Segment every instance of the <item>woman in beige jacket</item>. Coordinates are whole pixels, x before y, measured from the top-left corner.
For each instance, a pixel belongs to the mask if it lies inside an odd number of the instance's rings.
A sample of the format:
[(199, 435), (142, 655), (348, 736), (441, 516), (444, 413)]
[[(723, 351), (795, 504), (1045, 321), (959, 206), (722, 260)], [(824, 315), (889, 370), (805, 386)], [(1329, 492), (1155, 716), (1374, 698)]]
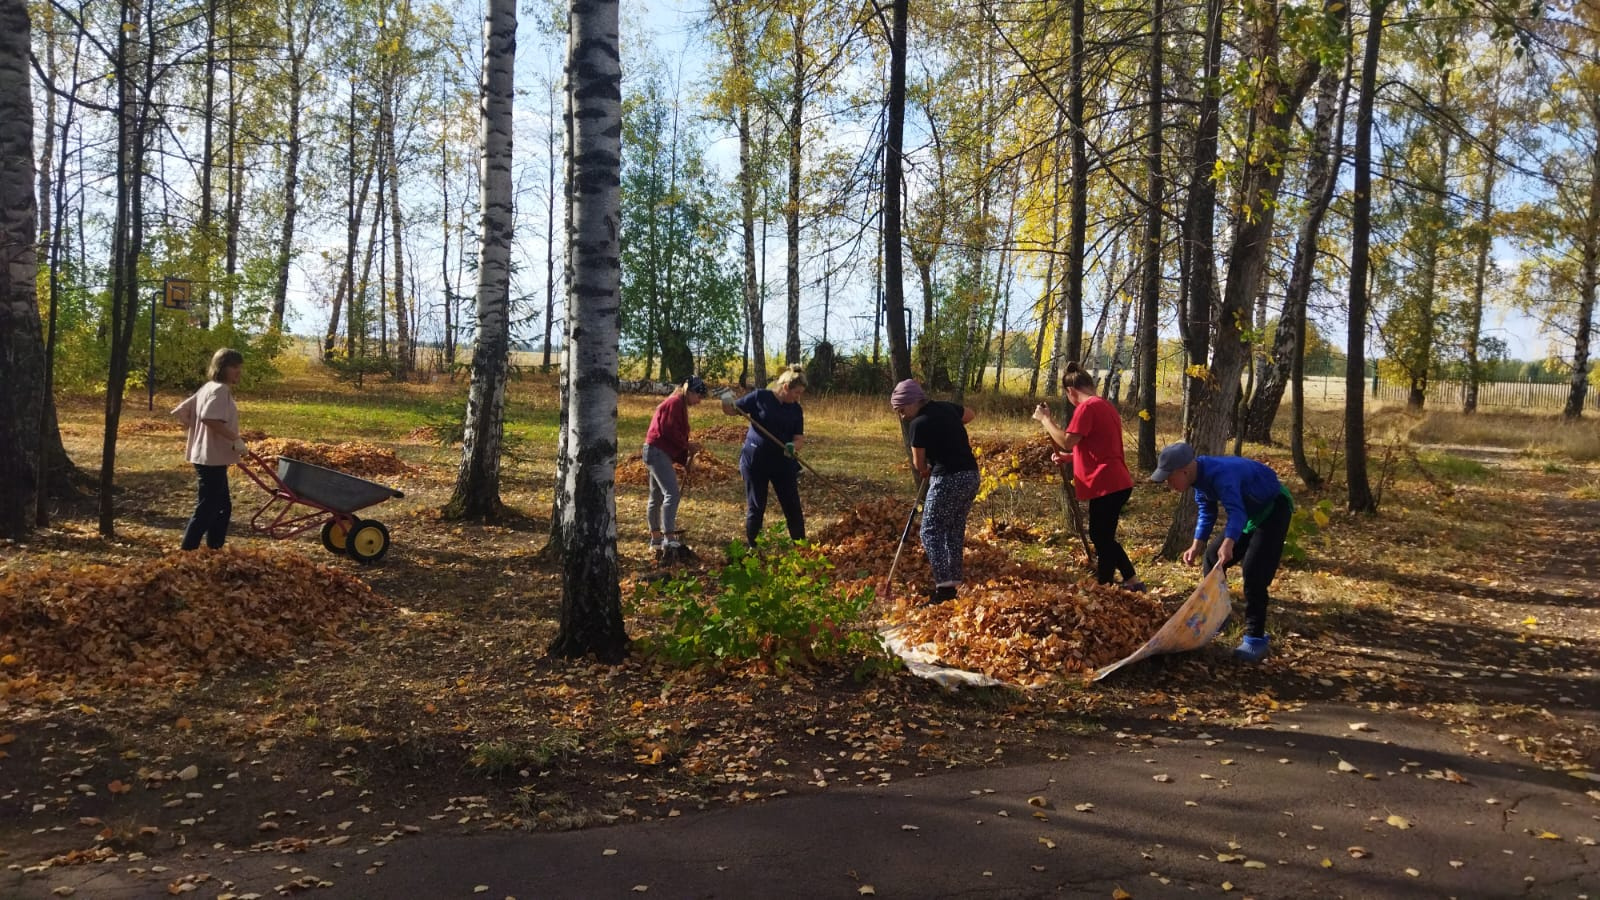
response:
[(209, 381), (172, 412), (188, 428), (186, 459), (194, 465), (198, 478), (198, 496), (194, 512), (186, 527), (181, 546), (185, 550), (198, 549), (202, 536), (209, 548), (220, 549), (224, 544), (231, 517), (232, 507), (227, 468), (239, 462), (247, 448), (240, 436), (238, 411), (232, 392), (242, 373), (243, 357), (239, 351), (224, 348), (215, 352), (208, 369)]

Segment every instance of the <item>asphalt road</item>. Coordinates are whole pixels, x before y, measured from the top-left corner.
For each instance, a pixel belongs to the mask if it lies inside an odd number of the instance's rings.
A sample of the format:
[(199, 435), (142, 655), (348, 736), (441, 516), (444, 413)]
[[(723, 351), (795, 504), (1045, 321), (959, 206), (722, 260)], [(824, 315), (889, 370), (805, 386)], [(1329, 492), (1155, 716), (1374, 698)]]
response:
[(848, 787), (628, 825), (561, 833), (463, 833), (454, 825), (423, 820), (417, 833), (354, 836), (335, 847), (314, 841), (300, 854), (197, 847), (156, 860), (125, 859), (25, 873), (19, 867), (0, 873), (0, 897), (33, 900), (70, 887), (79, 898), (164, 898), (192, 883), (194, 897), (303, 895), (321, 898), (515, 898), (1120, 897), (1128, 897), (1600, 898), (1600, 783), (1531, 767), (1511, 754), (1470, 754), (1437, 726), (1401, 712), (1376, 713), (1328, 703), (1277, 716), (1270, 723), (1236, 730), (1143, 722), (1080, 740), (1064, 758), (895, 781), (876, 788)]

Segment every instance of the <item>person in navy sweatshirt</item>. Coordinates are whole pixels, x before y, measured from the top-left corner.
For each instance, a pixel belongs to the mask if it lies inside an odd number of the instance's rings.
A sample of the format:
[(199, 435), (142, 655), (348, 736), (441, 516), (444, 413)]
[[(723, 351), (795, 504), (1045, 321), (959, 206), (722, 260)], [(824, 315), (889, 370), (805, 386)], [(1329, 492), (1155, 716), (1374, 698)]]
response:
[[(1257, 663), (1269, 653), (1269, 639), (1265, 631), (1269, 587), (1279, 566), (1294, 507), (1293, 499), (1272, 468), (1254, 460), (1228, 456), (1198, 456), (1188, 443), (1178, 442), (1163, 448), (1150, 481), (1166, 483), (1174, 492), (1193, 489), (1198, 511), (1194, 540), (1182, 557), (1186, 564), (1193, 565), (1203, 549), (1204, 573), (1220, 563), (1224, 568), (1238, 559), (1243, 574), (1246, 608), (1245, 635), (1233, 655), (1244, 662)], [(1219, 503), (1227, 513), (1222, 535), (1213, 538)]]
[(798, 488), (798, 454), (804, 442), (804, 412), (798, 401), (808, 387), (804, 371), (800, 365), (791, 365), (779, 375), (772, 390), (758, 389), (735, 401), (724, 403), (724, 412), (730, 415), (743, 415), (751, 422), (740, 454), (739, 467), (746, 486), (747, 504), (745, 523), (746, 544), (753, 547), (763, 527), (769, 488), (776, 494), (785, 517), (789, 535), (794, 540), (805, 540), (805, 520)]

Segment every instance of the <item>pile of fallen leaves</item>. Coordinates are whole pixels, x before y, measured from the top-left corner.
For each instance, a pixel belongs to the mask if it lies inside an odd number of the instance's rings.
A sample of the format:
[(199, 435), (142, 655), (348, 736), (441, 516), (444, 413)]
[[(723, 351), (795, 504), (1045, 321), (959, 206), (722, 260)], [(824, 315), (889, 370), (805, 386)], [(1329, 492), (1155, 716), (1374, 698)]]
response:
[(1146, 642), (1171, 614), (1156, 597), (1087, 582), (1060, 584), (1007, 576), (975, 584), (969, 581), (958, 600), (932, 606), (912, 606), (903, 611), (901, 637), (913, 645), (929, 645), (945, 663), (1022, 685), (1040, 684), (1067, 675), (1086, 674), (1125, 657)]
[[(957, 600), (933, 606), (918, 602), (932, 581), (917, 533), (911, 533), (901, 554), (893, 588), (899, 604), (890, 617), (904, 626), (902, 637), (913, 645), (929, 644), (946, 663), (1014, 683), (1035, 684), (1066, 675), (1080, 675), (1125, 657), (1150, 638), (1171, 613), (1152, 596), (1077, 580), (1085, 574), (1070, 561), (1058, 569), (1019, 559), (1003, 544), (968, 535), (963, 560), (965, 583)], [(890, 567), (910, 509), (906, 500), (880, 498), (848, 508), (839, 522), (817, 532), (815, 541), (833, 564), (842, 584), (881, 584)]]
[(253, 451), (266, 458), (286, 457), (299, 461), (337, 470), (363, 478), (411, 473), (412, 467), (400, 460), (391, 449), (372, 443), (360, 441), (333, 443), (307, 442), (292, 439), (270, 438), (258, 442), (252, 446)]
[(387, 604), (359, 579), (292, 553), (227, 548), (219, 551), (169, 553), (164, 557), (112, 566), (48, 564), (0, 576), (0, 698), (37, 696), (48, 699), (68, 683), (83, 682), (86, 688), (151, 685), (217, 671), (239, 660), (286, 657), (311, 641), (338, 642), (345, 626)]
[[(687, 469), (678, 463), (674, 465), (681, 487), (692, 487), (731, 480), (738, 481), (741, 477), (736, 464), (730, 464), (703, 449), (694, 458), (692, 466)], [(649, 468), (643, 463), (641, 454), (635, 452), (617, 464), (615, 479), (617, 484), (635, 486), (649, 484)]]
[[(887, 575), (912, 508), (905, 499), (880, 498), (861, 503), (846, 510), (839, 521), (816, 532), (812, 540), (826, 555), (842, 579)], [(1003, 547), (968, 534), (963, 557), (964, 574), (969, 580), (993, 578), (1005, 575), (1049, 579), (1050, 573), (1030, 563), (1018, 560)], [(925, 575), (927, 566), (917, 526), (914, 522), (912, 532), (907, 536), (896, 573), (897, 579), (908, 578), (913, 582)]]
[(1024, 477), (1056, 476), (1061, 469), (1050, 459), (1056, 448), (1048, 435), (1042, 433), (1030, 438), (1008, 442), (1004, 441), (981, 442), (973, 445), (981, 467), (986, 471), (994, 470), (997, 474), (1012, 471)]
[(735, 424), (724, 424), (702, 429), (696, 429), (694, 433), (695, 440), (725, 442), (743, 442), (749, 430), (747, 425)]

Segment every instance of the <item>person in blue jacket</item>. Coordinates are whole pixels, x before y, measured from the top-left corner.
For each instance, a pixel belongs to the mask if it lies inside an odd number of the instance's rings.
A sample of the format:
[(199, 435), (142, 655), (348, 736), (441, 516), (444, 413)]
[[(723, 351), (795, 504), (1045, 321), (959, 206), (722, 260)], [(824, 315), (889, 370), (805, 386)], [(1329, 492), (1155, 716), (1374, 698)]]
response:
[[(1224, 568), (1238, 559), (1243, 575), (1246, 606), (1245, 635), (1233, 655), (1244, 662), (1257, 663), (1269, 653), (1269, 639), (1265, 631), (1269, 587), (1279, 566), (1293, 511), (1293, 499), (1272, 468), (1252, 459), (1227, 456), (1197, 456), (1191, 445), (1180, 441), (1163, 448), (1150, 481), (1166, 483), (1174, 492), (1193, 489), (1198, 511), (1194, 540), (1182, 557), (1186, 564), (1193, 565), (1204, 547), (1204, 573), (1220, 563)], [(1221, 536), (1212, 537), (1219, 503), (1226, 512), (1226, 521)]]
[(746, 544), (753, 546), (763, 526), (769, 488), (776, 494), (784, 514), (790, 537), (795, 540), (805, 540), (805, 522), (798, 489), (798, 454), (804, 440), (804, 413), (798, 401), (808, 387), (802, 366), (792, 364), (779, 375), (772, 390), (758, 389), (730, 403), (724, 400), (724, 413), (745, 416), (751, 421), (740, 455), (739, 468), (745, 482), (747, 503), (745, 523)]

